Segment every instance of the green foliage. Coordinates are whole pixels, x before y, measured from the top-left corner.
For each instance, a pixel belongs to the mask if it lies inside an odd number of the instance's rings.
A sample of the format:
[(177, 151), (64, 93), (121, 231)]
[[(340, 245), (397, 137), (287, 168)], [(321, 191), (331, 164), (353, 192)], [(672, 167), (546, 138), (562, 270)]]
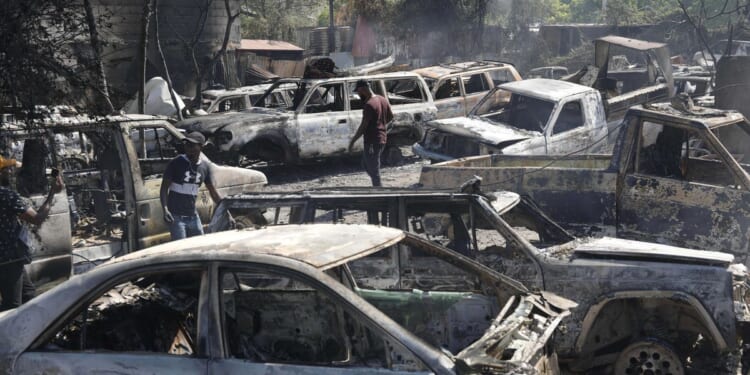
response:
[(293, 42), (300, 42), (295, 40), (296, 36), (295, 28), (315, 26), (319, 23), (319, 15), (322, 9), (327, 10), (328, 1), (322, 0), (313, 1), (307, 0), (245, 0), (246, 7), (253, 15), (242, 15), (241, 20), (242, 37), (252, 39), (264, 39), (283, 40)]
[[(92, 88), (95, 83), (93, 76), (95, 66), (88, 42), (89, 38), (84, 9), (81, 2), (65, 0), (3, 0), (0, 5), (0, 105), (9, 105), (30, 108), (37, 104), (80, 104), (71, 100), (81, 95), (71, 95), (71, 90)], [(107, 25), (105, 14), (97, 22), (104, 29)]]

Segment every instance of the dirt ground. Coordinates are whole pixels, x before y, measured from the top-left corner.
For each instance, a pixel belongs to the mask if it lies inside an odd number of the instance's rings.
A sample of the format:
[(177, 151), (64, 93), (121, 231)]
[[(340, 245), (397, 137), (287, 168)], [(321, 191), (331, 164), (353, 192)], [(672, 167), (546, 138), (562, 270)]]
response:
[[(359, 158), (349, 158), (345, 159), (332, 159), (295, 166), (277, 166), (256, 168), (265, 173), (268, 179), (268, 184), (265, 188), (266, 191), (296, 191), (313, 188), (356, 186), (371, 186), (370, 178), (364, 171)], [(421, 159), (411, 153), (410, 147), (402, 147), (403, 160), (396, 165), (381, 167), (381, 179), (384, 187), (413, 187), (418, 183), (422, 165), (430, 162)]]

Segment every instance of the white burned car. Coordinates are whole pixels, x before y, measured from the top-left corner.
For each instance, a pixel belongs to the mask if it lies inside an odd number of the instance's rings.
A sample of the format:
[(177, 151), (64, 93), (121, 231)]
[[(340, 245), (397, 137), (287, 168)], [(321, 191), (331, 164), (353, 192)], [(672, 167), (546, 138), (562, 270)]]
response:
[[(386, 97), (392, 108), (395, 120), (389, 125), (386, 155), (397, 152), (399, 146), (410, 145), (423, 138), (423, 123), (435, 118), (437, 111), (425, 81), (415, 73), (388, 73), (368, 76), (321, 79), (282, 79), (274, 83), (255, 103), (263, 103), (267, 108), (254, 107), (234, 112), (214, 114), (187, 119), (177, 123), (177, 127), (191, 132), (198, 131), (205, 135), (209, 143), (205, 151), (211, 160), (233, 164), (255, 161), (262, 161), (278, 163), (294, 163), (305, 160), (349, 155), (348, 144), (361, 123), (364, 103), (354, 91), (356, 80), (363, 79), (369, 81), (374, 93)], [(265, 105), (281, 93), (293, 95), (291, 105)], [(361, 153), (364, 145), (361, 140), (355, 144), (352, 154)]]
[[(555, 295), (530, 292), (521, 284), (470, 259), (398, 229), (369, 226), (322, 224), (280, 226), (251, 231), (230, 231), (177, 241), (129, 254), (73, 278), (19, 308), (0, 314), (0, 368), (2, 373), (31, 373), (82, 374), (105, 372), (122, 374), (165, 373), (195, 374), (262, 373), (287, 374), (377, 374), (433, 373), (554, 374), (557, 369), (556, 357), (547, 343), (572, 303)], [(472, 275), (475, 287), (461, 290), (380, 290), (358, 286), (347, 265), (392, 247), (425, 253), (453, 265), (456, 273)]]

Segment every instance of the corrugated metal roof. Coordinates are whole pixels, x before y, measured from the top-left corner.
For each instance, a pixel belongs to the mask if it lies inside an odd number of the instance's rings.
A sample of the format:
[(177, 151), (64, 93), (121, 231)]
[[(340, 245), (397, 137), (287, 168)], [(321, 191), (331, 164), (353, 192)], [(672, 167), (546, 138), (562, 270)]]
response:
[(258, 230), (229, 231), (188, 238), (184, 240), (176, 241), (135, 252), (113, 260), (112, 263), (147, 257), (180, 253), (185, 254), (191, 252), (205, 253), (209, 251), (218, 256), (215, 260), (220, 260), (220, 255), (224, 253), (228, 256), (261, 254), (278, 256), (303, 262), (322, 270), (328, 269), (371, 254), (393, 245), (405, 237), (404, 233), (397, 229), (367, 225), (325, 224), (309, 224), (307, 225), (286, 225), (274, 226)]
[(248, 39), (242, 39), (241, 44), (239, 50), (258, 51), (304, 51), (304, 49), (299, 47), (295, 45), (284, 41), (272, 40)]

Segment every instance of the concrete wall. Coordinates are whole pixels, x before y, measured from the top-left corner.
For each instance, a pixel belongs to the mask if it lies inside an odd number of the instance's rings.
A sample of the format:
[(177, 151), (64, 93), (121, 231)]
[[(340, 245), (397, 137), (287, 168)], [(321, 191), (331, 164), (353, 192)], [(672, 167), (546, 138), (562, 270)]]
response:
[[(97, 14), (109, 15), (110, 28), (101, 27), (102, 38), (107, 44), (104, 48), (103, 55), (110, 85), (117, 94), (133, 95), (138, 89), (137, 58), (141, 34), (143, 10), (143, 0), (93, 0)], [(194, 82), (191, 59), (184, 47), (182, 40), (191, 40), (198, 29), (200, 13), (207, 0), (160, 0), (159, 18), (161, 43), (176, 90), (182, 95), (192, 95), (194, 91)], [(197, 48), (199, 61), (205, 61), (212, 52), (220, 48), (224, 37), (227, 20), (224, 0), (213, 0), (209, 8), (207, 20)], [(148, 56), (147, 78), (162, 74), (162, 65), (155, 47), (152, 27)], [(239, 18), (232, 27), (228, 51), (239, 47), (241, 37)], [(233, 13), (237, 12), (241, 0), (230, 0)], [(236, 75), (236, 68), (229, 66), (227, 75)], [(218, 81), (224, 81), (223, 77), (218, 77)], [(154, 24), (152, 19), (150, 26)]]

